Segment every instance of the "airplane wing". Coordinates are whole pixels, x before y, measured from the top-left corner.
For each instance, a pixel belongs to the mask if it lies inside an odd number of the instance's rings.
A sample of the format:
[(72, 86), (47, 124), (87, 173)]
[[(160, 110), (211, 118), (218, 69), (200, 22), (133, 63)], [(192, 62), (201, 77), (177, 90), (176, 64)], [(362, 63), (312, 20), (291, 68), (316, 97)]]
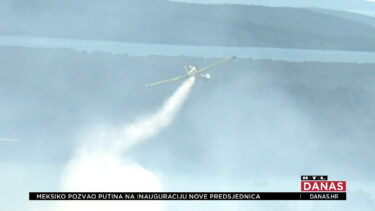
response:
[(146, 87), (150, 87), (164, 84), (176, 81), (181, 80), (185, 78), (187, 78), (190, 76), (188, 75), (182, 75), (184, 76), (179, 76), (169, 79), (161, 81), (154, 82), (146, 85)]
[[(181, 75), (183, 76), (179, 76), (166, 80), (154, 82), (146, 85), (146, 87), (151, 87), (160, 85), (176, 81), (184, 79), (190, 77), (190, 75)], [(218, 62), (205, 67), (197, 71), (196, 72), (195, 74), (204, 72), (209, 70), (217, 66), (227, 62), (237, 57), (235, 56), (233, 56), (222, 60)]]
[(231, 60), (236, 58), (236, 56), (233, 56), (222, 60), (218, 62), (205, 67), (197, 71), (196, 73), (201, 73), (209, 70), (217, 66), (227, 62)]

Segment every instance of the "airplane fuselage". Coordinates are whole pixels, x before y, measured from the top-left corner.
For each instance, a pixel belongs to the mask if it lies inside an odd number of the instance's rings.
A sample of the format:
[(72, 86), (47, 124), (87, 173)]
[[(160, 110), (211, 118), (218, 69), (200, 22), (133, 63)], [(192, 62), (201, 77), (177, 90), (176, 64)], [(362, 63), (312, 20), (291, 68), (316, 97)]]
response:
[(189, 64), (186, 68), (187, 71), (189, 76), (194, 76), (197, 72), (197, 68), (194, 66), (190, 65)]

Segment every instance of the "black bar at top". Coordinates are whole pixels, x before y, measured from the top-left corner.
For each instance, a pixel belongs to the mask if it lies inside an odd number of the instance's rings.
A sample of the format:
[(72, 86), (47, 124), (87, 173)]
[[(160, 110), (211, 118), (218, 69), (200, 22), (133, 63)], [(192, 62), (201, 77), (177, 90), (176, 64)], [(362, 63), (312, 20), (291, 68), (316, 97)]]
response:
[[(29, 192), (29, 200), (346, 200), (346, 192)], [(86, 195), (86, 199), (82, 197)], [(87, 198), (89, 195), (91, 198)]]

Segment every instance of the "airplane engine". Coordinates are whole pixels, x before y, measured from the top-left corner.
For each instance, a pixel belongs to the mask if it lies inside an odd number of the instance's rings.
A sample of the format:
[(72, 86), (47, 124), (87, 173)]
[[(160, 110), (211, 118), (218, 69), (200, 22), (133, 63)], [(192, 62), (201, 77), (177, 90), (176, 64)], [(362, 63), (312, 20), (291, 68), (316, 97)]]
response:
[(205, 79), (206, 80), (210, 80), (211, 76), (209, 73), (203, 73), (205, 74), (200, 74), (201, 78)]

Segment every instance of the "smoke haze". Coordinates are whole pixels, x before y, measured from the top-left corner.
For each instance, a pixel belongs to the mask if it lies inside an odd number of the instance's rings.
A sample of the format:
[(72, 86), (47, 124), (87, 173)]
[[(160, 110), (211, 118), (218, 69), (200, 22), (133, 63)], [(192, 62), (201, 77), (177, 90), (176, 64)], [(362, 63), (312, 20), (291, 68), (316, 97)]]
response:
[[(161, 191), (162, 188), (157, 176), (153, 172), (149, 171), (130, 159), (123, 158), (121, 155), (132, 146), (148, 139), (155, 135), (170, 124), (188, 96), (195, 79), (194, 77), (190, 77), (175, 91), (171, 97), (167, 99), (161, 108), (155, 113), (143, 116), (133, 123), (120, 128), (110, 128), (101, 126), (84, 135), (77, 153), (72, 159), (65, 170), (61, 184), (63, 191), (106, 191), (110, 192), (117, 191), (121, 192), (128, 191)], [(101, 210), (161, 210), (161, 202), (98, 202), (94, 203), (90, 202), (66, 203), (57, 203), (54, 211), (77, 210), (88, 210), (92, 211)]]

